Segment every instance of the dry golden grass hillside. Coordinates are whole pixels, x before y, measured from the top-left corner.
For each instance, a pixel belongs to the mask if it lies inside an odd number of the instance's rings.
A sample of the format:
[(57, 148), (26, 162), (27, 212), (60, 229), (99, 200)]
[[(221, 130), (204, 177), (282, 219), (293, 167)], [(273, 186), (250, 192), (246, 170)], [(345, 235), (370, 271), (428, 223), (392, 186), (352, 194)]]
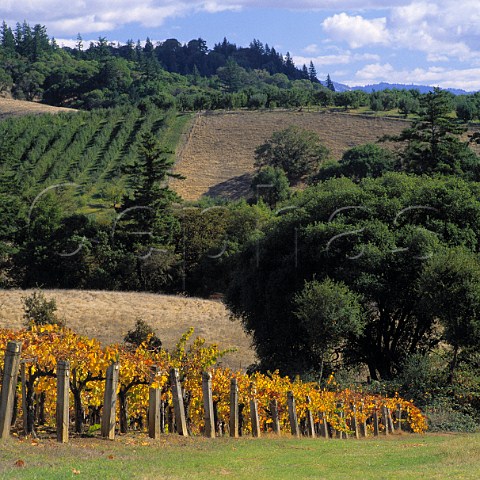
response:
[(8, 117), (26, 115), (31, 115), (48, 113), (52, 113), (52, 114), (64, 111), (69, 113), (76, 110), (59, 107), (55, 107), (34, 102), (23, 101), (0, 97), (0, 120)]
[[(237, 352), (229, 353), (222, 359), (222, 363), (236, 369), (244, 368), (253, 363), (255, 357), (254, 352), (250, 347), (250, 340), (244, 332), (239, 321), (229, 320), (229, 313), (223, 304), (217, 301), (144, 293), (122, 292), (60, 290), (45, 290), (45, 295), (48, 299), (55, 298), (58, 308), (57, 313), (60, 318), (64, 318), (68, 327), (79, 333), (97, 338), (104, 344), (121, 342), (127, 331), (134, 327), (136, 318), (142, 318), (153, 327), (167, 349), (172, 348), (184, 332), (192, 326), (195, 330), (194, 337), (199, 336), (205, 338), (209, 344), (217, 343), (221, 349), (236, 348)], [(23, 298), (31, 294), (30, 290), (0, 290), (0, 327), (18, 329), (23, 326)]]
[(234, 111), (230, 112), (210, 112), (197, 114), (184, 145), (179, 151), (175, 172), (186, 177), (186, 180), (172, 182), (173, 187), (185, 200), (196, 200), (203, 195), (224, 196), (228, 198), (238, 198), (248, 194), (251, 175), (254, 171), (254, 152), (256, 147), (264, 142), (275, 131), (281, 130), (293, 125), (317, 132), (324, 143), (330, 150), (333, 159), (339, 159), (344, 151), (352, 147), (369, 142), (374, 142), (380, 137), (387, 134), (397, 134), (408, 125), (408, 121), (391, 118), (328, 112), (288, 111)]

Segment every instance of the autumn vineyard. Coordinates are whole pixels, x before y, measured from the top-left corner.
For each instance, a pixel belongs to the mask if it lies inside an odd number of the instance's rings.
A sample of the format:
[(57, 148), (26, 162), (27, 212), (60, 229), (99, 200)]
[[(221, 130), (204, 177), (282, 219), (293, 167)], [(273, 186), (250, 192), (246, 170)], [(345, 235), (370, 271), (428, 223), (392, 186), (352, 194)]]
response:
[[(3, 381), (1, 410), (2, 427), (12, 417), (13, 428), (20, 433), (54, 435), (58, 416), (57, 386), (57, 365), (68, 366), (70, 391), (67, 395), (67, 418), (73, 418), (71, 433), (93, 435), (99, 430), (109, 387), (106, 372), (114, 367), (118, 372), (118, 379), (113, 385), (112, 405), (116, 416), (111, 429), (111, 439), (118, 424), (120, 434), (132, 429), (142, 431), (154, 420), (148, 415), (155, 394), (159, 400), (156, 406), (159, 432), (186, 435), (259, 435), (265, 432), (290, 432), (296, 435), (335, 437), (379, 435), (401, 430), (423, 434), (427, 428), (426, 419), (413, 403), (397, 396), (389, 398), (348, 389), (337, 389), (333, 374), (324, 388), (313, 382), (305, 382), (280, 376), (278, 372), (248, 375), (215, 365), (225, 352), (215, 345), (207, 346), (204, 339), (191, 340), (193, 328), (186, 332), (171, 352), (161, 349), (149, 349), (147, 341), (134, 349), (121, 345), (102, 346), (97, 340), (82, 336), (65, 327), (45, 325), (17, 331), (0, 329), (0, 348), (3, 352), (11, 350), (12, 345), (18, 347), (16, 364), (20, 375), (7, 371), (10, 367), (2, 354), (1, 364)], [(7, 392), (11, 387), (14, 393), (10, 408), (5, 409)], [(10, 376), (14, 377), (10, 387), (6, 383)]]

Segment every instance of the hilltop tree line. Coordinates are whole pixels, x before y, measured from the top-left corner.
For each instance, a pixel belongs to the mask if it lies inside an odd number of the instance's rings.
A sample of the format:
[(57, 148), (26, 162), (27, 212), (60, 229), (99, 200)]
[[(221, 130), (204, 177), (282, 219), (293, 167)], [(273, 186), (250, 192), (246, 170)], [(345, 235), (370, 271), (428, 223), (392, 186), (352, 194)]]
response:
[[(39, 101), (52, 105), (88, 109), (108, 107), (141, 102), (146, 100), (154, 102), (160, 108), (176, 108), (183, 111), (214, 109), (296, 107), (313, 105), (325, 107), (332, 106), (347, 109), (367, 107), (374, 111), (387, 111), (396, 110), (405, 115), (419, 113), (422, 95), (414, 90), (384, 90), (370, 94), (360, 91), (336, 92), (329, 74), (325, 79), (319, 79), (313, 62), (298, 69), (289, 53), (283, 55), (255, 38), (248, 47), (240, 47), (225, 39), (209, 49), (204, 39), (198, 38), (183, 44), (173, 38), (154, 44), (149, 38), (144, 42), (130, 40), (124, 45), (110, 43), (104, 36), (86, 46), (79, 33), (75, 47), (59, 47), (54, 38), (50, 38), (44, 26), (17, 23), (13, 29), (4, 22), (0, 28), (0, 92), (9, 92), (14, 98)], [(458, 117), (466, 121), (479, 118), (480, 106), (479, 93), (450, 98)]]
[(248, 47), (238, 47), (225, 39), (210, 50), (203, 39), (194, 39), (183, 45), (177, 39), (169, 39), (154, 45), (148, 38), (144, 44), (130, 40), (124, 45), (110, 43), (104, 36), (86, 46), (79, 34), (76, 48), (59, 47), (55, 40), (48, 37), (45, 27), (36, 24), (32, 29), (27, 23), (17, 24), (13, 30), (4, 21), (0, 29), (0, 91), (9, 91), (16, 99), (39, 100), (52, 105), (89, 109), (136, 102), (147, 97), (153, 99), (158, 106), (166, 108), (174, 106), (181, 110), (251, 107), (295, 106), (306, 105), (316, 91), (330, 91), (333, 85), (323, 86), (317, 78), (313, 63), (300, 69), (296, 67), (289, 53), (284, 56), (273, 48), (254, 39)]

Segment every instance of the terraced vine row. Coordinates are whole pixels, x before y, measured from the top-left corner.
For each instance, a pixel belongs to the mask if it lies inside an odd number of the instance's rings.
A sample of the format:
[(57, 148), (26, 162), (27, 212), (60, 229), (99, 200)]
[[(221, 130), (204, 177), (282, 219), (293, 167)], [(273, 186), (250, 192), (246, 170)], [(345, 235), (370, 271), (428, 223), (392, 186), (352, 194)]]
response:
[(144, 112), (132, 107), (119, 107), (114, 109), (90, 112), (64, 113), (54, 115), (28, 116), (8, 119), (0, 122), (0, 191), (18, 194), (27, 199), (32, 199), (46, 187), (56, 184), (69, 182), (77, 184), (80, 188), (74, 189), (75, 196), (82, 199), (84, 206), (95, 200), (96, 205), (105, 203), (103, 196), (103, 188), (111, 182), (121, 178), (123, 165), (133, 162), (141, 135), (148, 131), (155, 133), (166, 150), (174, 151), (185, 125), (189, 119), (188, 115), (181, 115), (152, 108)]

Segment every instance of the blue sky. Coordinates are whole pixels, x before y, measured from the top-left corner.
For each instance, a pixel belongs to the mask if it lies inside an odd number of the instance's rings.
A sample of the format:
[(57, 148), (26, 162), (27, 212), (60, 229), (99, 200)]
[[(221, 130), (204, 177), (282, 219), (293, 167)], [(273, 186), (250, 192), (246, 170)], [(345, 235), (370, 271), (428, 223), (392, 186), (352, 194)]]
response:
[(80, 32), (86, 44), (102, 35), (115, 42), (144, 40), (148, 35), (154, 42), (176, 37), (181, 43), (200, 37), (206, 40), (210, 48), (225, 37), (239, 46), (246, 46), (255, 38), (274, 47), (284, 54), (289, 51), (298, 67), (313, 61), (321, 81), (329, 73), (333, 80), (353, 86), (380, 82), (425, 84), (443, 87), (462, 88), (468, 91), (480, 91), (480, 6), (477, 0), (438, 0), (432, 1), (390, 0), (298, 0), (294, 2), (282, 0), (144, 0), (140, 2), (133, 0), (0, 0), (0, 18), (13, 26), (17, 22), (39, 23), (46, 26), (50, 35), (55, 37), (60, 44), (70, 44)]

